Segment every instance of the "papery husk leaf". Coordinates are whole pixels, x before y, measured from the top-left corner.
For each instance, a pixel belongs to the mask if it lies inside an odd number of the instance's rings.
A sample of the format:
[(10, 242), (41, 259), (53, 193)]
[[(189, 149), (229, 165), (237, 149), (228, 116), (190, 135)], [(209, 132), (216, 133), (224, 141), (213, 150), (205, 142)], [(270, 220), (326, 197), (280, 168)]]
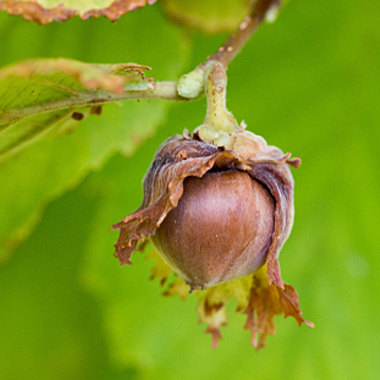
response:
[(157, 279), (159, 280), (161, 286), (163, 286), (166, 282), (172, 273), (172, 271), (169, 266), (165, 263), (154, 249), (151, 249), (149, 253), (147, 254), (146, 258), (147, 260), (152, 259), (154, 260), (154, 263), (151, 269), (151, 273), (150, 280)]
[(245, 310), (248, 304), (250, 284), (250, 275), (237, 280), (221, 284), (217, 286), (206, 289), (198, 301), (197, 306), (197, 312), (199, 316), (199, 323), (206, 323), (208, 326), (205, 332), (212, 335), (212, 344), (213, 348), (217, 348), (219, 340), (222, 338), (220, 328), (227, 324), (227, 318), (225, 306), (234, 296), (237, 300), (238, 305), (236, 311)]
[(238, 303), (236, 312), (242, 312), (247, 315), (247, 321), (244, 328), (251, 331), (251, 343), (258, 350), (264, 347), (267, 335), (275, 335), (274, 316), (282, 314), (286, 317), (291, 316), (295, 319), (299, 326), (303, 323), (311, 327), (315, 327), (312, 323), (308, 321), (301, 316), (302, 312), (299, 306), (297, 293), (293, 287), (287, 284), (282, 288), (270, 283), (265, 266), (264, 266), (252, 274), (243, 278), (231, 282), (207, 289), (200, 298), (197, 305), (197, 312), (200, 317), (200, 321), (208, 325), (206, 332), (212, 334), (212, 346), (216, 348), (221, 337), (221, 327), (227, 325), (227, 317), (225, 307), (230, 300), (235, 297)]
[(183, 279), (179, 278), (173, 282), (169, 284), (168, 288), (163, 293), (164, 296), (177, 296), (182, 300), (186, 300), (188, 297), (190, 293), (190, 287)]
[(274, 316), (282, 314), (287, 317), (292, 315), (300, 327), (303, 322), (310, 327), (314, 327), (313, 323), (309, 322), (301, 316), (302, 312), (299, 306), (298, 295), (295, 289), (290, 285), (286, 284), (282, 287), (269, 283), (268, 275), (264, 266), (252, 275), (252, 286), (250, 290), (249, 303), (244, 313), (247, 314), (247, 321), (244, 328), (251, 330), (251, 344), (258, 350), (264, 347), (267, 335), (275, 335)]
[[(135, 250), (138, 241), (144, 241), (143, 235), (148, 239), (159, 226), (169, 211), (175, 207), (183, 192), (183, 180), (188, 176), (195, 176), (200, 177), (212, 167), (216, 158), (213, 154), (218, 149), (210, 145), (203, 144), (204, 146), (198, 147), (200, 143), (196, 141), (187, 141), (186, 148), (177, 142), (182, 138), (175, 136), (165, 142), (157, 152), (150, 169), (147, 174), (144, 181), (144, 199), (140, 208), (130, 215), (126, 217), (120, 222), (112, 226), (111, 229), (120, 229), (119, 239), (115, 245), (116, 250), (115, 255), (119, 260), (121, 264), (131, 264), (130, 259), (131, 253)], [(191, 145), (194, 145), (193, 151)]]
[[(150, 280), (158, 279), (161, 286), (164, 286), (170, 276), (175, 276), (176, 278), (173, 282), (169, 283), (166, 290), (161, 293), (165, 296), (178, 296), (182, 300), (186, 300), (190, 293), (190, 287), (183, 279), (176, 277), (171, 269), (163, 260), (160, 256), (155, 249), (151, 249), (147, 254), (145, 258), (147, 260), (154, 260), (153, 266), (151, 267), (151, 271)], [(145, 247), (147, 240), (145, 242), (139, 245), (138, 250), (142, 251)], [(194, 292), (197, 296), (200, 292), (195, 290)]]

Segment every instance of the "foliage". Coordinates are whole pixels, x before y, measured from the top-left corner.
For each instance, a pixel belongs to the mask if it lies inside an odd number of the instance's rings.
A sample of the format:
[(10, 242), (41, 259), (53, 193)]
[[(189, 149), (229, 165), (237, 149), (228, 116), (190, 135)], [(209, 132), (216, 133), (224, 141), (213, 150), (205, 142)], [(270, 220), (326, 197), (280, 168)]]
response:
[(246, 14), (249, 8), (249, 1), (245, 0), (241, 0), (235, 1), (235, 4), (232, 8), (229, 4), (229, 0), (210, 0), (205, 3), (201, 0), (194, 0), (190, 2), (182, 2), (174, 0), (166, 0), (164, 3), (165, 10), (173, 21), (182, 23), (194, 28), (198, 28), (207, 33), (212, 33), (229, 31), (231, 32), (235, 30), (238, 24)]
[[(174, 297), (160, 297), (158, 281), (148, 281), (152, 261), (136, 253), (131, 267), (120, 268), (112, 255), (117, 233), (108, 231), (108, 227), (139, 206), (142, 197), (141, 181), (157, 147), (166, 137), (201, 124), (205, 111), (204, 101), (176, 104), (162, 100), (126, 101), (120, 104), (104, 105), (102, 115), (90, 115), (64, 131), (58, 136), (50, 130), (0, 165), (0, 240), (2, 263), (0, 270), (1, 377), (5, 379), (194, 379), (268, 378), (275, 379), (369, 379), (379, 377), (377, 312), (379, 277), (378, 232), (380, 211), (377, 154), (379, 142), (379, 51), (380, 35), (376, 17), (380, 7), (372, 2), (339, 0), (327, 6), (316, 2), (290, 2), (275, 24), (262, 28), (229, 67), (228, 107), (239, 120), (244, 119), (251, 130), (266, 137), (266, 141), (303, 158), (303, 165), (294, 173), (296, 185), (296, 217), (293, 231), (281, 254), (280, 261), (286, 280), (297, 288), (305, 315), (315, 323), (315, 329), (299, 328), (296, 323), (277, 318), (277, 337), (268, 337), (266, 349), (257, 354), (249, 343), (249, 331), (240, 331), (245, 317), (234, 313), (235, 303), (228, 309), (228, 327), (222, 329), (223, 338), (217, 350), (212, 350), (204, 325), (198, 325), (193, 294), (185, 303)], [(125, 15), (115, 25), (102, 18), (83, 21), (76, 18), (66, 23), (54, 23), (43, 27), (0, 13), (0, 65), (5, 66), (24, 59), (62, 57), (93, 63), (137, 62), (152, 67), (151, 75), (161, 80), (175, 80), (201, 62), (219, 46), (225, 35), (208, 36), (168, 22), (159, 3)]]
[(102, 15), (114, 21), (124, 14), (142, 7), (147, 3), (152, 4), (157, 0), (74, 0), (19, 0), (0, 0), (0, 10), (5, 10), (10, 14), (18, 15), (21, 14), (27, 20), (43, 24), (47, 24), (53, 21), (65, 21), (77, 15), (78, 15), (84, 20), (90, 17), (98, 17)]
[(76, 112), (88, 107), (89, 114), (101, 114), (101, 103), (120, 100), (114, 94), (122, 94), (126, 91), (139, 92), (154, 88), (153, 81), (145, 78), (143, 70), (149, 68), (135, 64), (93, 65), (71, 60), (59, 58), (60, 59), (42, 59), (28, 61), (2, 69), (0, 73), (0, 99), (2, 107), (0, 117), (0, 160), (5, 161), (12, 153), (20, 151), (24, 146), (34, 143), (39, 138), (55, 128), (57, 134), (63, 133), (66, 128), (74, 129), (78, 123), (69, 123), (70, 119), (81, 121), (84, 117), (84, 113)]

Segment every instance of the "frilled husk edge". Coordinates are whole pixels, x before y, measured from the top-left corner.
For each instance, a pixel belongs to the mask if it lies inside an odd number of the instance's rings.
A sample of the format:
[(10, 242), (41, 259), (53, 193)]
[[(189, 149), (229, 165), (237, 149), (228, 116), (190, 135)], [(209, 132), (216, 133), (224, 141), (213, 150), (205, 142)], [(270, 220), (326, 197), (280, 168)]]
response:
[[(205, 323), (207, 327), (206, 332), (212, 336), (212, 347), (216, 349), (222, 336), (221, 328), (227, 325), (227, 314), (226, 305), (235, 298), (237, 303), (236, 312), (244, 314), (248, 317), (243, 329), (249, 330), (251, 335), (251, 342), (257, 351), (265, 346), (267, 336), (275, 334), (274, 316), (284, 314), (284, 319), (291, 315), (300, 327), (304, 323), (310, 327), (314, 327), (313, 323), (303, 318), (299, 304), (297, 291), (290, 285), (284, 283), (284, 289), (269, 283), (267, 272), (267, 266), (263, 266), (252, 274), (245, 277), (209, 288), (202, 291), (198, 290), (194, 291), (195, 296), (199, 296), (196, 309), (199, 317), (199, 323)], [(154, 261), (151, 274), (151, 279), (158, 279), (161, 286), (168, 285), (163, 292), (163, 296), (177, 296), (185, 301), (189, 295), (190, 286), (186, 284), (184, 280), (175, 276), (156, 251), (152, 249), (145, 258)]]

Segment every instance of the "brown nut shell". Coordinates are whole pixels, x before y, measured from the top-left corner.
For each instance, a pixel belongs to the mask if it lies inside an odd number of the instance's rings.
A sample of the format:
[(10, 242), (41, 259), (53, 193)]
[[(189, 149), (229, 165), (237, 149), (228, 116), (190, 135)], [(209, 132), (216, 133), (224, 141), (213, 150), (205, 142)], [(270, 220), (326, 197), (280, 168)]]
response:
[(275, 204), (267, 189), (259, 183), (251, 178), (248, 173), (236, 170), (206, 173), (202, 178), (194, 177), (187, 177), (184, 182), (184, 192), (178, 203), (177, 207), (170, 211), (151, 239), (154, 245), (174, 272), (183, 278), (194, 289), (214, 286), (224, 282), (243, 277), (255, 271), (264, 264), (268, 250), (271, 244), (274, 227), (274, 214)]

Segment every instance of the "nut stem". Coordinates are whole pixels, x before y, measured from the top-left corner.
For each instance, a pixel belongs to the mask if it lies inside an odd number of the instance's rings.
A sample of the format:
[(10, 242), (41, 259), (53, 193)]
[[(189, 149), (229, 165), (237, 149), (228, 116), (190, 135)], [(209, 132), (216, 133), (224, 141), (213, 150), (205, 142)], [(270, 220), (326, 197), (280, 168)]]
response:
[(207, 111), (204, 123), (205, 124), (211, 127), (216, 131), (221, 131), (229, 133), (233, 132), (238, 126), (237, 122), (233, 115), (226, 109), (226, 96), (227, 78), (226, 73), (221, 63), (214, 61), (209, 63), (209, 68), (206, 72), (205, 78), (206, 82), (206, 87), (205, 91), (207, 100)]

